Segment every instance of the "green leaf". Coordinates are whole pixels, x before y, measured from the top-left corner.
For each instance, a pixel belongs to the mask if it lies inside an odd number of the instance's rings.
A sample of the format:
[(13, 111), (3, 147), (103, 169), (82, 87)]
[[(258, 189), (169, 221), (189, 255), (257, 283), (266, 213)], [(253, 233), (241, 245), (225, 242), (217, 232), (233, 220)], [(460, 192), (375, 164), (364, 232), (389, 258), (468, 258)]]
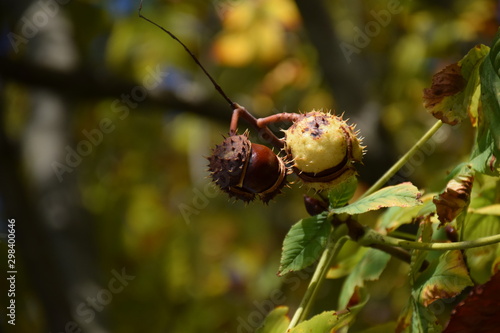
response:
[(492, 50), (482, 63), (480, 68), (481, 90), (481, 97), (480, 101), (481, 107), (481, 114), (478, 118), (478, 127), (476, 139), (476, 143), (473, 149), (470, 162), (474, 170), (488, 175), (499, 176), (500, 142), (500, 107), (499, 103), (500, 95), (500, 80), (497, 70), (499, 66), (497, 57), (500, 52), (500, 34), (497, 33)]
[(394, 322), (389, 322), (379, 325), (357, 332), (359, 333), (381, 333), (394, 332), (396, 328), (397, 323), (393, 321)]
[(407, 305), (403, 310), (398, 320), (397, 326), (395, 330), (396, 333), (403, 333), (401, 332), (410, 333), (435, 332), (441, 332), (442, 328), (439, 323), (435, 314), (427, 308), (421, 304), (417, 302), (413, 296), (410, 296), (410, 299)]
[(410, 207), (422, 204), (422, 203), (419, 199), (421, 194), (419, 193), (417, 188), (409, 182), (406, 182), (401, 184), (386, 187), (374, 193), (347, 206), (338, 208), (331, 209), (329, 213), (339, 214), (346, 213), (350, 215), (361, 214), (373, 210), (377, 210), (386, 207), (392, 207), (396, 206), (401, 207)]
[(414, 297), (418, 302), (426, 307), (439, 299), (454, 297), (460, 293), (465, 287), (473, 285), (471, 280), (460, 250), (445, 251), (439, 258), (437, 264), (432, 267), (418, 278), (418, 284), (413, 293)]
[(493, 67), (496, 73), (497, 71), (497, 74), (500, 70), (500, 59), (497, 57), (500, 52), (500, 29), (498, 30), (497, 31), (497, 35), (496, 33), (495, 38), (492, 44), (491, 51), (489, 55), (489, 57), (492, 62)]
[[(479, 283), (484, 283), (489, 280), (492, 273), (492, 267), (496, 258), (496, 253), (499, 246), (498, 244), (494, 244), (475, 248), (467, 249), (463, 252), (467, 259), (467, 264), (472, 278)], [(494, 235), (500, 233), (500, 220), (498, 216), (469, 214), (467, 220), (464, 235), (464, 240), (472, 240), (487, 236)]]
[(458, 177), (461, 174), (463, 174), (467, 172), (470, 172), (471, 167), (469, 163), (467, 162), (462, 162), (464, 163), (460, 163), (454, 167), (452, 171), (451, 170), (445, 178), (446, 183), (447, 182), (453, 179)]
[(344, 313), (340, 315), (333, 311), (326, 311), (317, 315), (306, 321), (302, 322), (292, 329), (291, 328), (290, 333), (309, 333), (311, 332), (326, 333), (330, 332), (334, 329), (344, 327), (348, 324), (347, 319), (351, 316), (349, 312)]
[(330, 224), (328, 223), (324, 214), (319, 215), (303, 219), (293, 225), (284, 240), (280, 266), (278, 275), (282, 276), (292, 271), (300, 270), (314, 263), (320, 256), (326, 244), (331, 228)]
[(490, 205), (482, 207), (476, 209), (472, 208), (469, 209), (469, 213), (476, 214), (487, 215), (491, 215), (500, 216), (500, 204), (494, 204)]
[(324, 333), (328, 333), (335, 329), (340, 328), (346, 326), (344, 317), (350, 316), (349, 313), (344, 314), (343, 317), (338, 315), (336, 311), (326, 311), (315, 316), (308, 320), (302, 322), (290, 330), (290, 333), (308, 333), (313, 332)]
[(478, 109), (479, 105), (481, 88), (480, 87), (480, 77), (479, 72), (482, 62), (489, 52), (490, 48), (484, 45), (477, 45), (469, 51), (469, 52), (458, 64), (461, 68), (461, 72), (463, 76), (467, 81), (467, 85), (464, 91), (463, 106), (463, 110), (468, 112), (467, 113), (474, 127), (478, 119)]
[(270, 312), (265, 319), (262, 326), (257, 329), (256, 333), (278, 333), (285, 332), (290, 322), (290, 320), (287, 316), (288, 311), (288, 307), (284, 306), (279, 306)]
[[(498, 204), (492, 204), (497, 201), (498, 191), (498, 179), (496, 178), (482, 175), (477, 177), (476, 184), (473, 189), (470, 207), (470, 211), (465, 220), (461, 240), (472, 240), (487, 236), (495, 235), (500, 233), (500, 217), (495, 214), (495, 210)], [(490, 245), (476, 248), (467, 249), (464, 253), (467, 259), (467, 265), (470, 271), (471, 276), (477, 283), (485, 283), (490, 277), (497, 258), (497, 252), (500, 247), (498, 243)]]
[[(349, 274), (352, 272), (363, 256), (368, 249), (367, 247), (362, 247), (358, 246), (356, 251), (349, 256), (339, 261), (333, 266), (328, 270), (326, 277), (328, 279), (335, 279), (340, 278)], [(349, 242), (352, 244), (357, 245), (355, 242)]]
[(337, 311), (326, 311), (313, 317), (306, 321), (302, 322), (292, 329), (291, 329), (289, 333), (322, 333), (337, 332), (342, 328), (347, 326), (352, 323), (356, 316), (366, 304), (368, 300), (368, 295), (365, 289), (359, 289), (356, 296), (358, 301), (351, 307), (347, 310)]
[(376, 230), (383, 230), (387, 233), (394, 231), (402, 225), (412, 223), (415, 217), (427, 214), (435, 210), (435, 206), (432, 200), (436, 193), (428, 193), (421, 197), (420, 200), (423, 204), (422, 206), (404, 207), (392, 207), (386, 210), (380, 217), (377, 222)]
[(357, 287), (361, 287), (364, 286), (364, 281), (370, 281), (377, 280), (385, 268), (391, 256), (388, 254), (377, 249), (369, 248), (364, 254), (356, 266), (346, 279), (342, 288), (339, 298), (339, 307), (343, 308), (347, 306)]
[(348, 202), (353, 196), (357, 188), (357, 177), (354, 176), (341, 183), (334, 187), (329, 191), (328, 196), (330, 203), (330, 208), (336, 208), (345, 206)]
[[(411, 255), (410, 276), (412, 285), (414, 284), (417, 278), (420, 274), (420, 269), (429, 252), (425, 250), (412, 250)], [(421, 223), (418, 230), (417, 239), (422, 242), (430, 242), (432, 238), (433, 230), (431, 216), (431, 214), (427, 214)]]

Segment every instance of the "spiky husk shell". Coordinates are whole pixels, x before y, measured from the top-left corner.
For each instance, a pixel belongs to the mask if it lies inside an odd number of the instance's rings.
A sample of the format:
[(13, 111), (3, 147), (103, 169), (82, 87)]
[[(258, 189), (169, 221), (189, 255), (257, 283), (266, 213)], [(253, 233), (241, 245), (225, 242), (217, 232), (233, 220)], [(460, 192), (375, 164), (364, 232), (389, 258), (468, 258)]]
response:
[(294, 123), (285, 133), (285, 149), (288, 155), (294, 161), (293, 169), (306, 186), (318, 190), (328, 189), (356, 175), (355, 163), (362, 161), (364, 150), (357, 132), (340, 117), (331, 114), (312, 110)]
[(212, 179), (221, 189), (232, 197), (248, 202), (253, 201), (257, 196), (265, 203), (267, 203), (278, 194), (286, 183), (286, 179), (287, 171), (283, 161), (267, 147), (262, 145), (251, 143), (246, 134), (240, 135), (232, 135), (224, 139), (223, 143), (216, 146), (209, 158), (209, 169)]

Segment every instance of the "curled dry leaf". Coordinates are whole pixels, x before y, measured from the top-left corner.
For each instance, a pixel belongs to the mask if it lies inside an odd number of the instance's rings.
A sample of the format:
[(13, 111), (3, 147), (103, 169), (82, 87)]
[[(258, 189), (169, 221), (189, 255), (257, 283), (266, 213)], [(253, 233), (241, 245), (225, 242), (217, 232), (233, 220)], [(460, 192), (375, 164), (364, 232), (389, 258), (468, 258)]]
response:
[(461, 68), (456, 62), (446, 67), (442, 70), (434, 75), (432, 79), (431, 87), (424, 89), (424, 94), (423, 98), (424, 106), (434, 117), (450, 125), (455, 125), (461, 122), (465, 115), (460, 114), (454, 110), (454, 101), (448, 97), (454, 96), (460, 93), (465, 89), (467, 82), (461, 74)]
[(468, 205), (470, 200), (470, 195), (474, 179), (472, 175), (462, 176), (457, 180), (453, 179), (449, 181), (444, 191), (432, 200), (436, 206), (436, 211), (440, 222), (440, 227), (445, 225), (445, 224), (454, 220)]

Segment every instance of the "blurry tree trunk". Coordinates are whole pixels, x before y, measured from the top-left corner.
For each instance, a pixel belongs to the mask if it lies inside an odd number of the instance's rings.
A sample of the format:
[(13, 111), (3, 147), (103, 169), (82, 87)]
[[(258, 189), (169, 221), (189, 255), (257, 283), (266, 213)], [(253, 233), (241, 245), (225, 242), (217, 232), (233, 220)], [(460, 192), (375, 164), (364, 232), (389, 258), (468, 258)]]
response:
[[(57, 176), (52, 165), (55, 161), (64, 162), (67, 152), (66, 147), (74, 147), (70, 139), (71, 135), (71, 103), (56, 91), (40, 88), (31, 90), (31, 112), (27, 127), (20, 146), (11, 141), (6, 134), (4, 110), (0, 110), (1, 122), (0, 145), (2, 160), (0, 172), (2, 199), (5, 203), (7, 218), (15, 218), (18, 233), (17, 245), (20, 252), (23, 270), (18, 273), (26, 275), (42, 305), (48, 331), (54, 332), (77, 331), (80, 327), (82, 332), (108, 332), (103, 323), (105, 308), (94, 310), (87, 302), (87, 298), (95, 298), (102, 287), (99, 282), (96, 251), (94, 245), (92, 220), (82, 207), (76, 179), (77, 167), (70, 173), (65, 173), (63, 178)], [(60, 12), (49, 20), (29, 42), (26, 46), (26, 55), (35, 63), (51, 68), (70, 70), (76, 67), (78, 59), (71, 37), (71, 27), (61, 7)], [(84, 307), (95, 315), (82, 316), (81, 311)], [(24, 15), (31, 16), (30, 10), (36, 10), (32, 5)]]

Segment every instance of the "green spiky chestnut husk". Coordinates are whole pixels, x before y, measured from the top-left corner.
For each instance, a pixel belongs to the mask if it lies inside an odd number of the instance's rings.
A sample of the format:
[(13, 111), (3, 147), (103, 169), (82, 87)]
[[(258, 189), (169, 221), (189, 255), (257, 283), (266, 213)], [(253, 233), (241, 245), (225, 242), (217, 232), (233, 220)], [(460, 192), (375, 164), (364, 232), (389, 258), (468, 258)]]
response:
[(349, 126), (342, 118), (331, 114), (313, 110), (299, 118), (285, 133), (285, 149), (289, 157), (293, 162), (293, 170), (307, 187), (320, 191), (329, 189), (357, 175), (355, 163), (361, 163), (364, 152), (364, 148), (358, 135), (353, 126)]
[(227, 193), (231, 197), (248, 202), (252, 201), (257, 197), (261, 199), (264, 203), (268, 203), (272, 199), (281, 192), (281, 190), (286, 183), (286, 179), (287, 171), (284, 163), (271, 149), (263, 145), (251, 143), (246, 134), (240, 135), (231, 135), (223, 140), (222, 144), (216, 146), (208, 160), (212, 180), (217, 184), (220, 189)]

